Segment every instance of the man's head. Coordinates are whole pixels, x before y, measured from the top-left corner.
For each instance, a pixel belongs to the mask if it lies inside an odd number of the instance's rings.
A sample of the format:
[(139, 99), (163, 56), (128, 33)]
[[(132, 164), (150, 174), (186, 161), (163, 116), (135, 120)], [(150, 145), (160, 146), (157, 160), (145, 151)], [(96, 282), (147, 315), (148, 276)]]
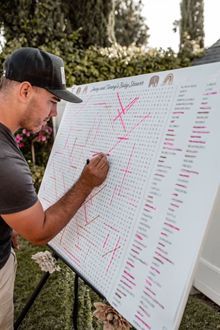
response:
[(3, 71), (3, 76), (7, 79), (19, 82), (27, 81), (33, 86), (40, 87), (45, 89), (54, 95), (59, 99), (65, 100), (69, 102), (78, 103), (82, 100), (66, 89), (66, 84), (63, 60), (59, 57), (50, 53), (41, 50), (36, 48), (25, 47), (17, 50), (12, 53), (6, 60), (4, 64)]
[(57, 103), (62, 99), (71, 102), (78, 103), (82, 100), (66, 89), (63, 59), (59, 57), (41, 50), (34, 48), (20, 48), (11, 54), (6, 60), (3, 67), (4, 71), (0, 84), (1, 109), (0, 116), (0, 120), (13, 131), (21, 127), (26, 128), (34, 132), (39, 131), (46, 123), (50, 118), (57, 115)]

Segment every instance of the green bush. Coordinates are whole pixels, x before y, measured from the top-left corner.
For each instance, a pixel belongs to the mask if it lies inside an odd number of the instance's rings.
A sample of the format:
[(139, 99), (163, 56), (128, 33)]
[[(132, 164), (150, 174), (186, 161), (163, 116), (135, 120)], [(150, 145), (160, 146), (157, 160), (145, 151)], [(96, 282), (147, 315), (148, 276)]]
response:
[[(143, 49), (135, 46), (123, 47), (117, 44), (113, 45), (112, 47), (106, 48), (91, 47), (85, 50), (76, 48), (77, 38), (77, 33), (71, 37), (67, 48), (62, 46), (66, 43), (60, 41), (40, 46), (38, 47), (62, 57), (64, 59), (67, 82), (68, 86), (88, 83), (118, 78), (136, 75), (173, 69), (183, 67), (190, 66), (194, 58), (202, 55), (186, 53), (176, 54), (170, 47), (166, 50), (160, 49)], [(7, 45), (0, 54), (0, 63), (2, 64), (8, 54), (17, 48), (27, 46), (26, 39), (7, 42)]]
[(42, 181), (45, 169), (45, 166), (43, 165), (39, 166), (41, 165), (34, 165), (33, 163), (29, 162), (29, 166), (31, 170), (32, 174), (32, 177), (33, 181), (36, 191), (38, 191), (40, 187), (40, 185)]
[(130, 76), (153, 72), (168, 70), (188, 66), (190, 66), (196, 55), (186, 56), (182, 55), (178, 55), (170, 48), (166, 50), (160, 49), (152, 49), (146, 50), (133, 46), (123, 47), (117, 44), (109, 48), (103, 48), (91, 47), (86, 50), (78, 50), (72, 55), (66, 56), (67, 80), (69, 85), (76, 84), (82, 84)]

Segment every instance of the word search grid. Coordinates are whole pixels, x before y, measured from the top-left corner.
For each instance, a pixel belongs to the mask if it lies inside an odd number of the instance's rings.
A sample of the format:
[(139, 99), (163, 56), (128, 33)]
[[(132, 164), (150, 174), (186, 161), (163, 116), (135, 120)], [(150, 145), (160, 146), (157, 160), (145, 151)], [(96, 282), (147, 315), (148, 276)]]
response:
[(108, 301), (138, 329), (167, 330), (177, 329), (180, 321), (192, 280), (193, 271), (213, 206), (218, 187), (220, 162), (220, 155), (216, 152), (217, 142), (220, 138), (219, 124), (220, 120), (220, 64), (213, 64), (204, 66), (175, 70), (83, 85), (72, 89), (84, 100), (81, 104), (67, 106), (54, 144), (39, 193), (39, 197), (45, 209), (58, 200), (76, 181), (85, 165), (86, 161), (100, 151), (108, 154), (110, 169), (106, 182), (94, 189), (72, 220), (49, 244), (65, 260), (105, 297)]

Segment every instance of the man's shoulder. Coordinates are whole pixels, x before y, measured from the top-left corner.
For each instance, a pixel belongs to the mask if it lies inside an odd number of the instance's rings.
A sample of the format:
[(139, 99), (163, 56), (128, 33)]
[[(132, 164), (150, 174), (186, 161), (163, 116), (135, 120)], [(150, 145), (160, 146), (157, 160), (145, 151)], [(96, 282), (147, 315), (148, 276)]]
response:
[(0, 122), (0, 159), (2, 159), (6, 157), (10, 158), (13, 157), (22, 157), (22, 155), (20, 150), (18, 147), (14, 137), (7, 127), (3, 126)]
[(16, 144), (11, 143), (2, 139), (0, 139), (0, 161), (2, 161), (2, 159), (9, 160), (12, 158), (22, 158), (21, 153), (17, 147), (16, 148)]

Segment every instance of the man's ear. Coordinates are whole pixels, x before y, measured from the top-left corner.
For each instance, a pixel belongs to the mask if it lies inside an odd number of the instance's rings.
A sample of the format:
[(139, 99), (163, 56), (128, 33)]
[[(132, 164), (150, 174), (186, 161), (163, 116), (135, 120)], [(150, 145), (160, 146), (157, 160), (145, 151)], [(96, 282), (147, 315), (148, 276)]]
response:
[(32, 85), (28, 82), (25, 81), (25, 82), (20, 83), (19, 88), (19, 97), (20, 101), (24, 103), (29, 102), (30, 98), (31, 97), (33, 93), (33, 89)]

